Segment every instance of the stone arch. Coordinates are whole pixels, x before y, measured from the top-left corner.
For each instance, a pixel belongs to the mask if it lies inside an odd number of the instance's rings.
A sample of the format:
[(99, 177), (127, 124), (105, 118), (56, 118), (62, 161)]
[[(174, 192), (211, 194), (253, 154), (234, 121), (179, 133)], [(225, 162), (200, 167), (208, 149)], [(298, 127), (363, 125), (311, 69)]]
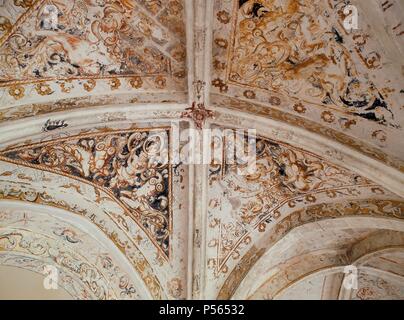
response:
[[(362, 274), (376, 274), (380, 277), (393, 279), (399, 284), (403, 282), (404, 278), (382, 267), (378, 268), (370, 268), (364, 263), (375, 255), (382, 255), (387, 252), (404, 252), (404, 241), (403, 224), (398, 223), (394, 228), (381, 218), (374, 222), (374, 229), (367, 229), (370, 234), (365, 233), (362, 240), (356, 241), (361, 232), (361, 228), (352, 228), (340, 226), (341, 221), (332, 221), (332, 223), (320, 222), (320, 228), (317, 232), (323, 231), (327, 236), (337, 242), (336, 234), (344, 230), (348, 230), (353, 239), (346, 238), (347, 248), (311, 249), (305, 246), (301, 247), (302, 254), (298, 256), (287, 258), (278, 266), (273, 261), (267, 272), (269, 278), (258, 287), (250, 291), (249, 299), (262, 298), (265, 292), (265, 299), (276, 299), (284, 293), (303, 282), (320, 276), (335, 275), (342, 275), (339, 285), (339, 291), (338, 298), (348, 297), (351, 289), (345, 289), (344, 282), (351, 269), (355, 269), (355, 278)], [(278, 243), (275, 248), (271, 248), (267, 253), (268, 259), (270, 252), (277, 257), (281, 246), (299, 241), (304, 242), (304, 238), (316, 238), (316, 227), (309, 224), (299, 227), (293, 230)], [(363, 256), (351, 254), (356, 251), (361, 251)], [(257, 268), (252, 268), (251, 273), (257, 272)], [(317, 241), (321, 242), (323, 240), (317, 237)], [(366, 251), (362, 250), (365, 245)], [(357, 218), (362, 220), (367, 218)], [(244, 286), (244, 290), (249, 289)]]
[[(218, 295), (218, 299), (228, 299), (232, 297), (244, 279), (247, 274), (249, 274), (254, 266), (269, 249), (286, 235), (296, 228), (305, 228), (311, 224), (320, 222), (331, 225), (335, 222), (346, 220), (358, 227), (365, 227), (378, 228), (383, 224), (378, 224), (378, 221), (384, 221), (387, 229), (402, 231), (403, 223), (402, 216), (403, 202), (393, 202), (395, 205), (391, 206), (392, 201), (362, 200), (362, 201), (339, 203), (314, 205), (305, 209), (296, 211), (277, 223), (276, 224), (261, 243), (256, 243), (243, 257), (226, 280)], [(355, 210), (348, 210), (354, 202)]]
[(149, 299), (154, 296), (141, 276), (128, 259), (103, 232), (84, 218), (66, 210), (46, 205), (12, 200), (0, 200), (0, 207), (1, 212), (0, 235), (2, 246), (2, 264), (17, 266), (39, 272), (43, 266), (47, 264), (55, 266), (81, 286), (85, 288), (89, 297), (96, 299)]

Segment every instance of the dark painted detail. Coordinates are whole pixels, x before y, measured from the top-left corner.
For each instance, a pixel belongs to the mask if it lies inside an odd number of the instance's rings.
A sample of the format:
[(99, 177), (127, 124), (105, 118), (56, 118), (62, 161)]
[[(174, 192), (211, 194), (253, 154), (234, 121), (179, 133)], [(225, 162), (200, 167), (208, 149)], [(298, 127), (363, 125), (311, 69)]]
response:
[(45, 132), (56, 130), (58, 129), (67, 127), (69, 125), (63, 120), (61, 120), (51, 121), (49, 118), (44, 125), (42, 129)]

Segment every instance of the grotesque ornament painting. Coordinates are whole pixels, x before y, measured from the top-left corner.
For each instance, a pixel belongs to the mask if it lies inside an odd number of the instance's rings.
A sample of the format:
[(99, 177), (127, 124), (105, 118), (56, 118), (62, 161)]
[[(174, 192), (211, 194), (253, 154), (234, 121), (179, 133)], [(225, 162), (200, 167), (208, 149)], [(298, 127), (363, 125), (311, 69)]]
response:
[[(240, 0), (237, 9), (234, 33), (229, 62), (228, 77), (230, 83), (278, 92), (315, 104), (343, 110), (377, 122), (394, 126), (393, 113), (385, 99), (373, 82), (364, 76), (361, 68), (358, 68), (346, 43), (339, 25), (333, 26), (329, 23), (331, 12), (337, 16), (342, 4), (328, 6), (327, 1), (306, 1), (250, 0), (246, 1)], [(378, 68), (377, 55), (369, 67)]]
[(108, 191), (148, 233), (165, 255), (169, 256), (171, 176), (170, 166), (166, 154), (160, 154), (159, 151), (164, 149), (164, 143), (168, 143), (168, 131), (160, 130), (135, 130), (134, 132), (129, 131), (74, 137), (7, 151), (4, 155), (23, 164), (29, 164), (37, 166), (44, 170), (48, 170), (83, 179), (98, 188)]

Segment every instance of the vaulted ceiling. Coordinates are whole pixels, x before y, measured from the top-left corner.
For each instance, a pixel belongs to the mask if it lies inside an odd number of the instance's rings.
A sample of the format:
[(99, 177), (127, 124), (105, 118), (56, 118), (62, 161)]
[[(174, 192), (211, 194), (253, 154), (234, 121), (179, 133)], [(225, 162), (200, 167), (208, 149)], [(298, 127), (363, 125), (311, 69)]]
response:
[[(404, 224), (404, 107), (403, 102), (404, 6), (399, 0), (326, 0), (4, 0), (0, 7), (0, 266), (24, 269), (41, 274), (47, 264), (55, 265), (60, 271), (60, 284), (70, 297), (80, 299), (232, 299), (286, 299), (290, 298), (359, 299), (404, 298)], [(152, 161), (160, 137), (165, 137), (170, 150), (178, 145), (176, 130), (185, 136), (193, 129), (255, 129), (257, 166), (254, 173), (239, 175), (244, 164), (228, 162), (225, 149), (221, 161), (209, 164), (174, 162), (173, 158), (165, 165)], [(359, 12), (359, 30), (346, 31), (344, 9), (351, 3)], [(344, 288), (346, 266), (356, 267), (359, 282), (356, 289)]]

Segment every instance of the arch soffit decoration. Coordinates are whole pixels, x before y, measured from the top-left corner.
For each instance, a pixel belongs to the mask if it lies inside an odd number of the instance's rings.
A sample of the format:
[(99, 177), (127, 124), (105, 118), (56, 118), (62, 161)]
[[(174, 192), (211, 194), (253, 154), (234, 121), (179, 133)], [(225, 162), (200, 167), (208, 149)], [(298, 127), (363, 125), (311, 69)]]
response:
[[(139, 216), (130, 210), (106, 188), (101, 188), (96, 184), (72, 174), (64, 174), (58, 167), (54, 170), (25, 162), (2, 157), (1, 175), (0, 180), (1, 188), (0, 197), (6, 199), (20, 200), (31, 203), (38, 203), (64, 209), (83, 217), (104, 233), (127, 258), (140, 275), (155, 298), (162, 298), (172, 294), (171, 298), (180, 298), (183, 293), (181, 285), (183, 276), (182, 266), (178, 264), (170, 274), (166, 270), (170, 268), (168, 261), (174, 265), (183, 258), (182, 230), (183, 224), (177, 223), (170, 233), (174, 232), (178, 235), (169, 242), (170, 256), (166, 257), (158, 244), (147, 230), (139, 219), (143, 215)], [(171, 186), (172, 180), (176, 185), (173, 192), (178, 192), (177, 188), (183, 188), (183, 182), (178, 180), (186, 179), (186, 174), (179, 174), (174, 179), (170, 176), (170, 182), (167, 187)], [(185, 207), (174, 211), (174, 215), (184, 214)], [(170, 198), (170, 208), (180, 206)], [(167, 211), (168, 219), (173, 220), (172, 211)], [(80, 165), (80, 161), (70, 161), (69, 164)], [(160, 228), (168, 228), (171, 224), (161, 224)], [(63, 152), (67, 150), (62, 148), (61, 158), (66, 157)], [(139, 134), (138, 130), (128, 131), (134, 134)], [(117, 131), (106, 132), (115, 135)], [(59, 146), (63, 144), (59, 141)]]
[[(324, 203), (316, 205), (308, 206), (302, 209), (293, 211), (285, 216), (283, 219), (279, 216), (272, 225), (268, 223), (267, 227), (259, 233), (258, 229), (255, 234), (258, 239), (250, 242), (243, 243), (244, 248), (240, 245), (242, 254), (237, 256), (236, 262), (232, 262), (233, 267), (227, 276), (222, 278), (222, 286), (218, 294), (218, 298), (224, 299), (228, 299), (232, 297), (246, 276), (252, 275), (251, 271), (265, 253), (272, 248), (272, 246), (283, 239), (288, 233), (301, 226), (307, 224), (320, 222), (324, 220), (323, 226), (324, 230), (333, 225), (333, 221), (342, 228), (347, 228), (351, 225), (356, 228), (376, 228), (378, 219), (383, 218), (387, 219), (385, 224), (387, 229), (397, 230), (401, 225), (403, 217), (403, 204), (402, 200), (397, 201), (387, 200), (367, 199), (359, 200), (354, 201), (350, 200), (344, 200), (331, 203)], [(254, 233), (250, 233), (247, 237), (254, 237)]]
[(59, 278), (58, 282), (74, 299), (152, 299), (152, 294), (136, 271), (119, 249), (103, 232), (83, 218), (65, 210), (51, 206), (23, 202), (19, 200), (1, 200), (0, 238), (1, 246), (1, 264), (26, 269), (43, 274), (45, 266), (51, 265), (57, 268)]
[[(283, 238), (273, 244), (267, 246), (265, 251), (243, 280), (234, 295), (233, 299), (258, 298), (273, 299), (279, 297), (282, 293), (303, 282), (322, 276), (340, 275), (338, 282), (339, 290), (335, 290), (331, 299), (343, 298), (349, 296), (349, 292), (343, 292), (342, 284), (345, 267), (354, 266), (358, 268), (358, 272), (364, 272), (372, 274), (379, 273), (380, 277), (396, 280), (399, 285), (404, 281), (400, 272), (400, 257), (395, 258), (398, 262), (394, 262), (394, 253), (403, 253), (403, 221), (394, 221), (385, 217), (370, 218), (360, 216), (342, 217), (334, 219), (325, 219), (307, 223), (290, 229)], [(371, 263), (375, 258), (382, 257), (386, 254), (390, 254), (389, 259)], [(259, 280), (252, 275), (258, 273), (263, 275)], [(290, 247), (302, 253), (298, 255)], [(309, 245), (314, 241), (315, 245)], [(284, 252), (287, 246), (288, 251)]]

